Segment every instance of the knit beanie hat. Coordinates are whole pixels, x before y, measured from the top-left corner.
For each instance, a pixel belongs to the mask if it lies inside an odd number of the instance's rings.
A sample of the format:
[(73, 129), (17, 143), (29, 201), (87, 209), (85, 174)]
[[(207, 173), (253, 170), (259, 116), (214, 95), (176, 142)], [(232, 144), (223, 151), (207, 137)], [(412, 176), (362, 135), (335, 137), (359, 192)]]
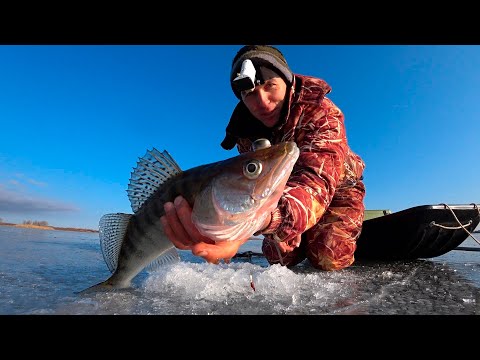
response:
[(246, 45), (238, 51), (232, 62), (232, 67), (230, 75), (230, 82), (234, 93), (237, 98), (241, 100), (241, 95), (233, 85), (233, 81), (237, 76), (241, 69), (242, 63), (247, 59), (251, 60), (256, 70), (261, 74), (272, 73), (267, 70), (272, 70), (286, 82), (287, 86), (291, 85), (293, 81), (293, 74), (288, 65), (285, 58), (281, 52), (273, 46), (263, 45)]

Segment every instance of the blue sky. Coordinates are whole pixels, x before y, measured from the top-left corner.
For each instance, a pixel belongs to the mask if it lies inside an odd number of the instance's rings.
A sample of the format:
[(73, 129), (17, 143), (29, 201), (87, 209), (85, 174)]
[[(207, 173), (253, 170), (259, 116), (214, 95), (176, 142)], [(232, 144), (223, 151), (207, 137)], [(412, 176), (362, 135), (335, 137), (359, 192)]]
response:
[[(126, 191), (132, 169), (148, 149), (168, 150), (183, 169), (224, 159), (237, 154), (236, 150), (226, 151), (220, 147), (226, 125), (237, 100), (230, 89), (229, 76), (231, 61), (240, 45), (0, 45), (0, 218), (8, 222), (20, 223), (26, 220), (46, 221), (54, 226), (97, 228), (100, 217), (107, 212), (132, 212)], [(329, 97), (344, 111), (349, 144), (365, 161), (366, 206), (370, 209), (389, 209), (396, 211), (419, 205), (444, 203), (465, 204), (480, 203), (478, 147), (480, 131), (480, 45), (288, 45), (276, 44), (285, 56), (293, 72), (323, 78), (333, 87)]]

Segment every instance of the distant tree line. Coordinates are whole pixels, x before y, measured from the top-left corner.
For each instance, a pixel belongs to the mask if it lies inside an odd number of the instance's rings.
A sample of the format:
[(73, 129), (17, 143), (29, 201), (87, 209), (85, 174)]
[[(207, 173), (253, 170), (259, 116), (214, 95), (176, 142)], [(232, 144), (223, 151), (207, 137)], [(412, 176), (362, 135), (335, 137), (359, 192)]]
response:
[(23, 223), (25, 225), (29, 225), (44, 226), (48, 226), (48, 222), (46, 221), (36, 221), (28, 220), (24, 220)]

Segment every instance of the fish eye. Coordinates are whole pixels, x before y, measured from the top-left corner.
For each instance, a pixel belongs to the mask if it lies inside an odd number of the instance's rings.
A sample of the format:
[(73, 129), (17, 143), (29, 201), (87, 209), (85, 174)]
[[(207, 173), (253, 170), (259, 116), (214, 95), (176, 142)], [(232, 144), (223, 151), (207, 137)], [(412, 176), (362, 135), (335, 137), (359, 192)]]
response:
[(261, 174), (262, 170), (262, 165), (260, 161), (256, 160), (251, 160), (247, 162), (246, 162), (243, 168), (243, 172), (245, 176), (249, 179), (255, 179)]

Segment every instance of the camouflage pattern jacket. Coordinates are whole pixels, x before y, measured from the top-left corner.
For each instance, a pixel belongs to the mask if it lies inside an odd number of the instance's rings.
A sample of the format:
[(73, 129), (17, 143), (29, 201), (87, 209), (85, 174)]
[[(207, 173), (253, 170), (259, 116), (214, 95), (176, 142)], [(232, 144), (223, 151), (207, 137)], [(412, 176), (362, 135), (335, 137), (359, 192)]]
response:
[(300, 150), (300, 154), (277, 208), (272, 214), (272, 222), (262, 233), (271, 236), (278, 241), (288, 241), (309, 229), (319, 221), (335, 195), (336, 189), (343, 186), (350, 186), (361, 180), (365, 164), (361, 158), (350, 149), (347, 140), (343, 112), (326, 96), (332, 89), (323, 79), (295, 74), (295, 78), (289, 94), (289, 100), (285, 108), (283, 121), (273, 128), (268, 128), (252, 116), (243, 103), (239, 102), (232, 115), (226, 130), (226, 136), (221, 146), (230, 150), (236, 145), (240, 153), (251, 151), (252, 142), (259, 138), (267, 138), (273, 144), (285, 141), (295, 141)]

